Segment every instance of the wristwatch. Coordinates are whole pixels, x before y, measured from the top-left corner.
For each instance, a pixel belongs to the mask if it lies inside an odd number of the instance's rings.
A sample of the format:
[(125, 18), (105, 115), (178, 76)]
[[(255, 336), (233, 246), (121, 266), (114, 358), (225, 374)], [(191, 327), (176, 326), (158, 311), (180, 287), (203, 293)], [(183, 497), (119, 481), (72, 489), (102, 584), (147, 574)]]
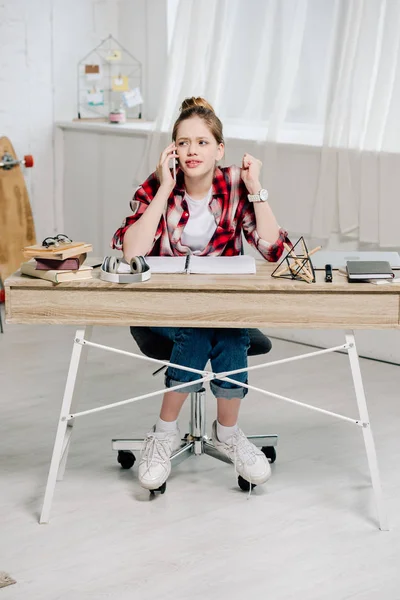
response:
[(248, 194), (248, 198), (249, 202), (264, 202), (268, 200), (268, 191), (265, 189), (261, 189), (258, 194)]

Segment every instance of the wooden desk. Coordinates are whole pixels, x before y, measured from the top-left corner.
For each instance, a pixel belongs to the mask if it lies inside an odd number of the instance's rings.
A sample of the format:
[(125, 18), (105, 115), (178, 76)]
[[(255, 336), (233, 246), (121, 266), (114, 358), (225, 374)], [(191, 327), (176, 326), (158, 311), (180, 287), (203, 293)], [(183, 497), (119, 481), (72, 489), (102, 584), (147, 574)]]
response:
[[(73, 423), (77, 416), (131, 402), (144, 397), (138, 397), (80, 413), (73, 412), (76, 405), (74, 392), (77, 378), (82, 374), (85, 356), (90, 345), (97, 346), (90, 341), (92, 325), (108, 325), (226, 327), (279, 327), (341, 329), (399, 329), (400, 285), (349, 284), (346, 279), (334, 271), (334, 283), (324, 283), (324, 272), (318, 272), (316, 284), (269, 277), (276, 266), (259, 262), (256, 275), (235, 276), (187, 275), (153, 275), (148, 282), (135, 284), (113, 284), (101, 281), (96, 273), (93, 280), (71, 282), (55, 285), (48, 281), (21, 276), (18, 272), (6, 280), (6, 322), (29, 324), (76, 324), (84, 327), (76, 333), (67, 381), (64, 394), (40, 522), (48, 522), (56, 481), (62, 478), (66, 463)], [(362, 429), (377, 509), (380, 529), (388, 530), (377, 461), (353, 331), (347, 331), (346, 343), (341, 346), (282, 360), (275, 363), (288, 362), (340, 349), (348, 352), (359, 414), (355, 419), (320, 409), (249, 385), (248, 388), (354, 423)], [(207, 381), (219, 375), (205, 371)], [(123, 352), (102, 346), (105, 350)], [(159, 394), (162, 390), (146, 396)]]
[(118, 325), (224, 327), (271, 327), (345, 329), (400, 329), (400, 285), (349, 284), (344, 277), (335, 272), (333, 283), (324, 283), (324, 272), (317, 272), (316, 284), (269, 277), (276, 265), (257, 263), (257, 274), (240, 276), (183, 275), (154, 275), (145, 283), (119, 285), (101, 281), (96, 273), (93, 280), (71, 282), (55, 285), (47, 281), (14, 274), (6, 282), (6, 322), (11, 323), (30, 323), (96, 325)]

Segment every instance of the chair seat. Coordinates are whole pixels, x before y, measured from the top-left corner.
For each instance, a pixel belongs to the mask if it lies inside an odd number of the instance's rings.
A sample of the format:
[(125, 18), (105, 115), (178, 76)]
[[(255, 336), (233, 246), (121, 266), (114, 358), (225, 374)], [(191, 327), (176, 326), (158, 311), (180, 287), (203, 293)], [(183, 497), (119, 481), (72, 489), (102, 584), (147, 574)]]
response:
[(261, 355), (268, 353), (272, 348), (272, 344), (269, 338), (263, 333), (258, 329), (249, 329), (250, 345), (248, 352), (248, 356), (252, 356)]
[[(142, 353), (150, 358), (162, 360), (169, 360), (172, 352), (173, 343), (170, 339), (152, 331), (149, 327), (141, 327), (131, 326), (130, 329), (132, 335)], [(269, 352), (272, 347), (271, 340), (258, 329), (249, 329), (250, 345), (248, 352), (249, 356), (261, 355)]]

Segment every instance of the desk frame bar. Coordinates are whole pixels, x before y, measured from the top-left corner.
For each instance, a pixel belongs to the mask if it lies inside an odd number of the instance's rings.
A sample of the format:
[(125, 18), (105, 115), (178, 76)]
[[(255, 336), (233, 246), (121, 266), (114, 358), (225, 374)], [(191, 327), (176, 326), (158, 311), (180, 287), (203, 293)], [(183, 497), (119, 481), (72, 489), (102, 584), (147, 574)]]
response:
[[(165, 388), (155, 392), (86, 411), (71, 414), (71, 410), (76, 406), (76, 391), (82, 380), (88, 349), (91, 346), (163, 364), (169, 365), (170, 363), (97, 344), (91, 342), (92, 326), (87, 328), (85, 339), (85, 330), (78, 330), (75, 337), (69, 369), (49, 472), (42, 511), (39, 523), (48, 523), (55, 489), (56, 481), (63, 478), (66, 465), (74, 420), (80, 416), (126, 404), (165, 392)], [(379, 526), (380, 530), (388, 530), (388, 523), (385, 510), (375, 446), (372, 434), (356, 346), (354, 332), (346, 331), (346, 344), (339, 346), (257, 366), (259, 368), (273, 365), (336, 351), (346, 349), (348, 353), (360, 419), (353, 419), (303, 403), (245, 384), (239, 384), (248, 389), (253, 390), (338, 418), (345, 420), (362, 427), (365, 446), (378, 515)], [(229, 375), (240, 372), (238, 370), (217, 374), (207, 371), (199, 371), (184, 366), (184, 370), (192, 371), (204, 376), (198, 381), (208, 381), (215, 378), (229, 380)], [(189, 386), (190, 382), (175, 387), (182, 388)], [(247, 371), (253, 369), (250, 367), (242, 370)]]
[(354, 331), (346, 331), (346, 340), (349, 345), (348, 353), (357, 403), (361, 420), (367, 422), (368, 426), (362, 428), (363, 436), (375, 499), (378, 516), (379, 528), (384, 531), (389, 531), (388, 519), (385, 508), (375, 445), (369, 419), (369, 415), (360, 367), (358, 353), (356, 347)]
[[(67, 418), (71, 408), (75, 403), (74, 393), (83, 377), (83, 373), (85, 365), (87, 352), (83, 353), (83, 348), (81, 345), (74, 343), (72, 353), (61, 409), (50, 466), (42, 510), (39, 522), (42, 524), (49, 521), (52, 502), (55, 489), (56, 481), (62, 479), (66, 465), (72, 431), (73, 421), (69, 424)], [(85, 329), (77, 331), (77, 337), (85, 335)], [(92, 327), (88, 327), (88, 339), (90, 339), (92, 332)]]

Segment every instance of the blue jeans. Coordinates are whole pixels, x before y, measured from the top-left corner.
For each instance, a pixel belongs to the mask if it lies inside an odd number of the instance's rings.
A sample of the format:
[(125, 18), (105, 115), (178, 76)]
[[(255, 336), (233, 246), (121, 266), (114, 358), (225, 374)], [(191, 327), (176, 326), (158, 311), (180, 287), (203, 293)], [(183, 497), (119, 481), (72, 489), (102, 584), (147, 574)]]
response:
[[(211, 363), (212, 371), (216, 373), (238, 369), (247, 368), (247, 352), (250, 344), (248, 329), (226, 329), (170, 327), (151, 327), (152, 331), (168, 338), (175, 342), (169, 362), (203, 371), (209, 359)], [(210, 381), (210, 387), (213, 394), (218, 398), (243, 398), (247, 393), (247, 389), (230, 382), (215, 379)], [(165, 379), (165, 386), (169, 387), (197, 380), (201, 375), (174, 367), (168, 367)], [(193, 392), (198, 391), (204, 386), (201, 382), (183, 388), (181, 392)], [(247, 371), (232, 375), (231, 378), (239, 382), (247, 383)]]

